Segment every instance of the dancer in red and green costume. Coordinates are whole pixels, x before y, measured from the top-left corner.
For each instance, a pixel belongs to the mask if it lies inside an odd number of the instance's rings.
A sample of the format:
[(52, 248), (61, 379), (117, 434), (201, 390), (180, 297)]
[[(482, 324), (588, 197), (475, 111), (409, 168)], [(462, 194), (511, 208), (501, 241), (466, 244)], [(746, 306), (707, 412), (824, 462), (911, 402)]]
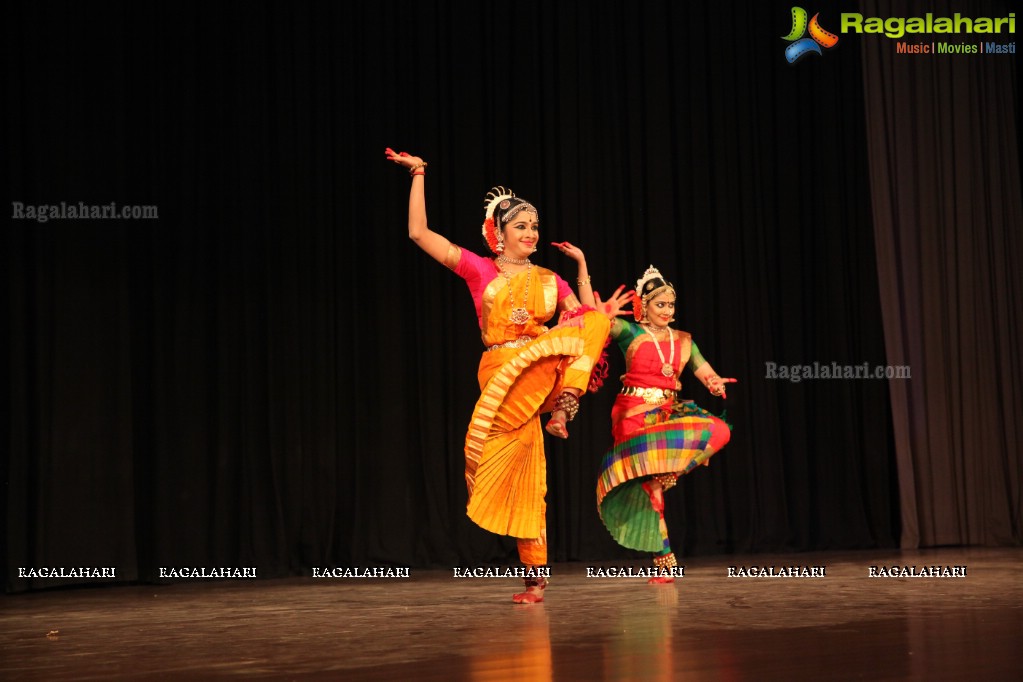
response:
[(677, 563), (670, 546), (664, 515), (664, 492), (677, 484), (678, 478), (705, 463), (730, 440), (730, 426), (692, 402), (677, 400), (680, 373), (686, 365), (713, 395), (725, 398), (725, 386), (737, 379), (720, 377), (703, 357), (690, 334), (669, 327), (674, 320), (676, 294), (673, 286), (652, 265), (637, 282), (634, 303), (634, 322), (619, 318), (612, 323), (611, 334), (626, 358), (626, 372), (622, 377), (622, 387), (611, 413), (614, 444), (603, 460), (597, 487), (598, 512), (614, 539), (624, 547), (654, 553), (653, 563), (666, 574), (649, 579), (651, 583), (673, 582), (670, 571)]

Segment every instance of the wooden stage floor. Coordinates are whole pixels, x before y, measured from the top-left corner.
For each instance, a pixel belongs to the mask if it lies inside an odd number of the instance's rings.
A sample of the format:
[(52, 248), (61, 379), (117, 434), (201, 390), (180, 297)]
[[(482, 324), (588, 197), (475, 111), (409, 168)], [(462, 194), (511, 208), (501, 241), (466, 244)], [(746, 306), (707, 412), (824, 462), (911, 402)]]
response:
[[(545, 602), (538, 605), (512, 605), (509, 597), (522, 583), (512, 578), (453, 578), (453, 570), (412, 571), (410, 579), (354, 579), (216, 580), (161, 586), (148, 585), (50, 590), (2, 597), (0, 613), (0, 680), (192, 679), (371, 680), (517, 680), (1023, 680), (1023, 549), (957, 548), (908, 552), (887, 551), (707, 557), (685, 561), (685, 576), (673, 585), (649, 585), (639, 578), (589, 578), (584, 564), (555, 564)], [(967, 577), (869, 577), (870, 566), (965, 567)], [(727, 577), (731, 567), (827, 567), (824, 578), (768, 577)]]

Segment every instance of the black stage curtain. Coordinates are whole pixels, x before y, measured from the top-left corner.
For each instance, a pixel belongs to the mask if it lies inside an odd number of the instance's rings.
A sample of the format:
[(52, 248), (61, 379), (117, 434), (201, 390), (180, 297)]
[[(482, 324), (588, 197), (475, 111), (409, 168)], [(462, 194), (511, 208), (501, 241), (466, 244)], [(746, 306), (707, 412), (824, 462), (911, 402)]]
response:
[[(1017, 545), (1023, 542), (1023, 423), (1023, 370), (1018, 353), (1023, 344), (1023, 210), (1020, 175), (1017, 63), (1015, 54), (980, 54), (964, 58), (905, 58), (875, 43), (863, 51), (874, 224), (888, 362), (912, 367), (913, 381), (890, 383), (900, 491), (903, 547), (972, 544)], [(865, 1), (866, 14), (885, 16), (922, 16), (926, 10), (942, 16), (1007, 16), (1015, 4), (976, 2), (937, 3)]]
[[(3, 452), (5, 584), (12, 592), (59, 584), (18, 577), (19, 567), (116, 566), (118, 581), (160, 581), (161, 566), (257, 567), (261, 577), (307, 574), (312, 566), (392, 564), (439, 567), (514, 560), (514, 544), (476, 528), (465, 516), (462, 441), (474, 400), (480, 344), (464, 283), (420, 252), (404, 235), (408, 179), (382, 156), (386, 145), (425, 156), (430, 225), (465, 247), (481, 250), (482, 197), (491, 184), (507, 185), (539, 205), (544, 241), (568, 239), (585, 248), (596, 287), (606, 295), (654, 263), (679, 287), (679, 320), (720, 373), (740, 379), (722, 403), (687, 378), (684, 393), (734, 423), (728, 448), (668, 495), (668, 524), (680, 555), (895, 546), (900, 532), (889, 387), (882, 381), (789, 381), (778, 378), (782, 366), (884, 364), (885, 352), (870, 202), (860, 41), (851, 37), (826, 54), (789, 67), (782, 56), (790, 24), (789, 3), (439, 2), (394, 0), (345, 6), (211, 4), (194, 11), (177, 3), (25, 4), (5, 9), (7, 167), (12, 202), (157, 205), (159, 220), (12, 220), (7, 242), (10, 394), (9, 447)], [(586, 400), (568, 443), (548, 443), (551, 561), (635, 558), (612, 542), (596, 517), (594, 487), (622, 362), (613, 356), (612, 378), (602, 392)], [(546, 246), (535, 259), (575, 281), (569, 262)], [(820, 6), (824, 27), (839, 9)]]

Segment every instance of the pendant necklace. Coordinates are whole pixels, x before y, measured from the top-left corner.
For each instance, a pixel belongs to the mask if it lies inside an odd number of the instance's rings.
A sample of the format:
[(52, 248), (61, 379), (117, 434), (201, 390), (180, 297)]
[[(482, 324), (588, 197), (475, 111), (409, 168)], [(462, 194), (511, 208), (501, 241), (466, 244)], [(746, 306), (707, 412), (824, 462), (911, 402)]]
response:
[[(527, 259), (525, 259), (526, 268), (526, 284), (521, 307), (514, 307), (513, 294), (511, 280), (511, 276), (502, 266), (501, 271), (507, 282), (508, 289), (509, 303), (512, 307), (509, 317), (510, 322), (517, 325), (524, 325), (530, 321), (531, 316), (526, 307), (528, 299), (529, 288), (532, 263)], [(499, 256), (498, 261), (516, 262), (503, 256)]]
[(647, 325), (642, 327), (651, 337), (654, 343), (655, 348), (662, 363), (661, 373), (666, 377), (670, 377), (674, 376), (674, 372), (673, 363), (675, 354), (674, 335), (674, 331), (668, 328), (671, 347), (669, 360), (666, 361), (657, 339)]

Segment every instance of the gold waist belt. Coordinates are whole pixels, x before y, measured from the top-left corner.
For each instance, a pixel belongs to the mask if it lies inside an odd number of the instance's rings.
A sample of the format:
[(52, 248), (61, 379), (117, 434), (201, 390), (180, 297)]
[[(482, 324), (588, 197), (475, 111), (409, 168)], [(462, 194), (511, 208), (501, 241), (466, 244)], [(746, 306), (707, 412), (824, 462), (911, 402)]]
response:
[(674, 390), (668, 389), (630, 386), (622, 388), (620, 392), (623, 395), (641, 397), (647, 404), (659, 404), (668, 400), (673, 400), (676, 393)]
[(488, 351), (491, 351), (504, 348), (521, 348), (534, 340), (534, 337), (523, 335), (517, 339), (503, 343), (493, 345), (487, 348)]

